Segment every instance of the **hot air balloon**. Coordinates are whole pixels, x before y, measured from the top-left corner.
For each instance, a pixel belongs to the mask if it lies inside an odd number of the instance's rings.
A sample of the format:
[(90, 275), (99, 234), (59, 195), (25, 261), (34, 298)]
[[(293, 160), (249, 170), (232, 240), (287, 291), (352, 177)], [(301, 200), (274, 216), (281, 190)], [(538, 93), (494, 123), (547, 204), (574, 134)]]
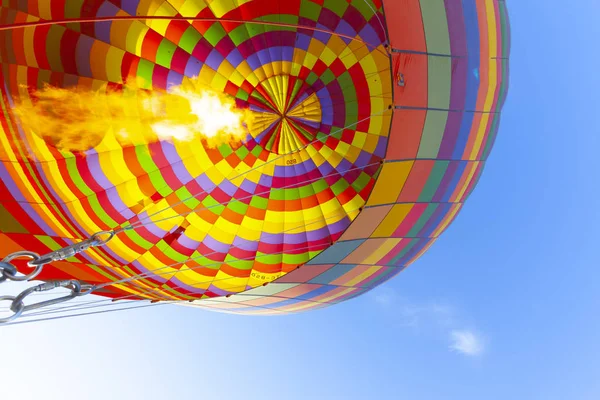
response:
[(74, 282), (110, 299), (168, 301), (231, 313), (282, 314), (319, 308), (355, 298), (398, 274), (425, 252), (452, 222), (475, 187), (495, 140), (508, 83), (509, 29), (505, 0), (108, 0), (9, 2), (0, 8), (0, 252), (3, 281), (24, 274), (48, 282)]

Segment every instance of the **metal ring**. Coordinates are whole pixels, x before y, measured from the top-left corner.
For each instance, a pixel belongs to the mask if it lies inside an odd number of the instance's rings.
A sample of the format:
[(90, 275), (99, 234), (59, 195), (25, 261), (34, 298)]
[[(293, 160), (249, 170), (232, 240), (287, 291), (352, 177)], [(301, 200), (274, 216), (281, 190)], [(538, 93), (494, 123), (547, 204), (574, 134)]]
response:
[[(9, 273), (7, 269), (3, 269), (2, 272), (3, 277), (7, 278), (13, 281), (24, 281), (32, 279), (36, 277), (42, 270), (44, 264), (36, 265), (31, 265), (29, 261), (28, 264), (30, 266), (34, 266), (35, 268), (32, 272), (26, 275), (20, 276), (13, 275), (12, 273)], [(38, 253), (27, 251), (20, 251), (9, 255), (2, 260), (3, 263), (9, 263), (13, 260), (19, 258), (25, 257), (30, 258), (34, 261), (38, 261), (40, 257)]]
[[(8, 275), (13, 276), (17, 273), (17, 270), (15, 266), (11, 264), (6, 262), (0, 261), (0, 283), (5, 281), (8, 279)], [(6, 275), (5, 273), (6, 270)]]
[[(7, 317), (3, 318), (0, 318), (0, 324), (9, 322), (17, 318), (23, 313), (24, 309), (25, 306), (23, 302), (19, 302), (18, 304), (18, 308), (17, 309), (12, 316)], [(12, 302), (10, 303), (14, 303), (16, 296), (11, 296), (5, 295), (7, 296), (0, 296), (0, 301), (3, 301), (8, 300)], [(11, 310), (14, 305), (14, 304), (11, 304)]]
[[(94, 241), (94, 246), (102, 246), (109, 242), (113, 237), (114, 237), (115, 233), (114, 231), (102, 231), (95, 233), (89, 238)], [(101, 234), (102, 235), (109, 235), (108, 238), (104, 239), (100, 239)]]
[(74, 289), (72, 290), (72, 294), (77, 297), (78, 297), (90, 294), (96, 289), (96, 287), (92, 285), (87, 284), (83, 285), (80, 285), (78, 292)]

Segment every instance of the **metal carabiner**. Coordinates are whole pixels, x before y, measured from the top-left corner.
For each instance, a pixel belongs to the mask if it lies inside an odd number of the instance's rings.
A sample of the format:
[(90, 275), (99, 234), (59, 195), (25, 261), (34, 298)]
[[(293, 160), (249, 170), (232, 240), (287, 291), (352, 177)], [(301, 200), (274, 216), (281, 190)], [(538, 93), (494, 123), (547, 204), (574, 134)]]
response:
[[(36, 262), (41, 258), (38, 253), (27, 251), (19, 251), (5, 257), (0, 264), (0, 268), (2, 275), (0, 278), (0, 283), (8, 279), (15, 281), (26, 281), (34, 278), (42, 271), (43, 265)], [(28, 266), (36, 268), (31, 273), (21, 276), (17, 276), (17, 270), (10, 262), (15, 259), (24, 257), (33, 259), (27, 263)]]
[(8, 275), (14, 276), (16, 275), (18, 271), (17, 271), (16, 267), (9, 263), (2, 261), (0, 261), (0, 284), (8, 279), (7, 275), (6, 277), (4, 271), (8, 271), (5, 273)]
[[(40, 265), (52, 263), (52, 262), (64, 260), (73, 256), (90, 248), (104, 245), (114, 237), (115, 233), (112, 231), (102, 231), (94, 234), (89, 238), (80, 242), (54, 251), (39, 257), (38, 259), (30, 262), (29, 265)], [(107, 239), (101, 239), (101, 235), (108, 235)]]
[[(45, 264), (51, 263), (55, 261), (60, 261), (71, 257), (92, 247), (103, 246), (115, 236), (115, 231), (101, 231), (94, 234), (89, 238), (80, 242), (51, 252), (41, 256), (37, 253), (29, 251), (19, 251), (5, 257), (0, 263), (0, 284), (8, 279), (14, 281), (24, 281), (33, 279), (41, 272)], [(26, 265), (35, 268), (31, 273), (21, 276), (17, 276), (17, 269), (10, 262), (13, 260), (22, 257), (32, 258)], [(107, 238), (103, 238), (106, 234)]]
[(21, 303), (20, 304), (16, 311), (12, 309), (15, 304), (14, 302), (16, 298), (16, 296), (4, 295), (6, 296), (0, 296), (0, 301), (4, 301), (6, 300), (11, 301), (11, 305), (10, 310), (13, 311), (13, 315), (4, 318), (0, 318), (0, 324), (9, 322), (17, 318), (23, 313), (24, 309), (24, 305), (25, 304)]
[[(57, 304), (82, 296), (92, 293), (96, 288), (91, 285), (82, 285), (79, 281), (73, 280), (65, 280), (61, 281), (51, 281), (26, 289), (17, 296), (1, 296), (0, 301), (4, 300), (8, 300), (12, 301), (10, 309), (14, 314), (9, 317), (0, 319), (0, 324), (12, 321), (25, 312)], [(67, 288), (71, 288), (71, 294), (54, 299), (47, 300), (28, 305), (24, 305), (25, 298), (35, 292), (43, 292), (52, 290), (60, 287)]]

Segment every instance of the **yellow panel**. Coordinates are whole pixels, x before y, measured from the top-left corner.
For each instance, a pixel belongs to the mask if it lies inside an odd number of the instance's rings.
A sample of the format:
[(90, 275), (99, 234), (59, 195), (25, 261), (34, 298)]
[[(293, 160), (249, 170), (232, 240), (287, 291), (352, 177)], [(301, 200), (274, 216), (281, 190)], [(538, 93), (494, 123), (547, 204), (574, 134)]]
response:
[(366, 258), (360, 263), (365, 265), (373, 264), (377, 263), (384, 257), (396, 246), (397, 246), (402, 239), (392, 238), (386, 240), (374, 251)]
[(35, 29), (25, 29), (23, 35), (23, 43), (25, 56), (27, 65), (31, 67), (39, 68), (37, 61), (35, 57), (34, 44), (34, 35)]
[(200, 0), (186, 0), (179, 9), (180, 15), (188, 17), (194, 17), (200, 13), (203, 9), (207, 7), (206, 1)]
[(388, 237), (392, 235), (397, 229), (404, 220), (415, 204), (395, 204), (392, 209), (376, 229), (373, 233), (373, 237)]
[[(148, 20), (148, 25), (155, 31), (164, 37), (170, 23), (170, 20), (164, 19), (155, 19), (151, 20)], [(159, 16), (172, 17), (177, 15), (177, 11), (168, 3), (164, 2), (151, 14), (154, 16)]]
[(382, 268), (378, 266), (372, 266), (368, 268), (364, 271), (364, 272), (352, 279), (344, 283), (344, 286), (354, 286), (358, 284), (377, 272)]
[(377, 180), (372, 193), (367, 202), (367, 206), (386, 204), (388, 204), (396, 202), (407, 179), (414, 162), (412, 161), (405, 161), (403, 162), (384, 163), (380, 174)]
[(112, 46), (109, 47), (105, 62), (105, 67), (107, 79), (109, 82), (122, 83), (122, 73), (120, 68), (125, 52), (122, 50)]
[(126, 41), (126, 51), (135, 55), (141, 56), (141, 51), (144, 38), (149, 29), (148, 27), (137, 21), (129, 27), (127, 34)]

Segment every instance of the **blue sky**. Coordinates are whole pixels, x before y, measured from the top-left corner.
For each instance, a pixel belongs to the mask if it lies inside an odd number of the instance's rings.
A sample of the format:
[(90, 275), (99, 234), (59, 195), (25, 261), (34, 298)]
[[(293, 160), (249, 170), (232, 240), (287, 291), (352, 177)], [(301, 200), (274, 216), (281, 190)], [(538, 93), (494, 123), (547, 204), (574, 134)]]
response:
[(479, 185), (452, 226), (423, 257), (396, 278), (364, 296), (328, 309), (284, 317), (243, 317), (212, 313), (184, 307), (164, 306), (76, 319), (0, 328), (1, 399), (70, 399), (78, 395), (87, 399), (233, 398), (254, 399), (382, 399), (445, 400), (458, 399), (597, 400), (600, 396), (600, 300), (598, 183), (600, 174), (596, 156), (600, 143), (598, 100), (600, 60), (594, 48), (600, 35), (598, 0), (578, 0), (569, 4), (556, 0), (516, 0), (509, 3), (512, 32), (511, 85), (497, 141)]

